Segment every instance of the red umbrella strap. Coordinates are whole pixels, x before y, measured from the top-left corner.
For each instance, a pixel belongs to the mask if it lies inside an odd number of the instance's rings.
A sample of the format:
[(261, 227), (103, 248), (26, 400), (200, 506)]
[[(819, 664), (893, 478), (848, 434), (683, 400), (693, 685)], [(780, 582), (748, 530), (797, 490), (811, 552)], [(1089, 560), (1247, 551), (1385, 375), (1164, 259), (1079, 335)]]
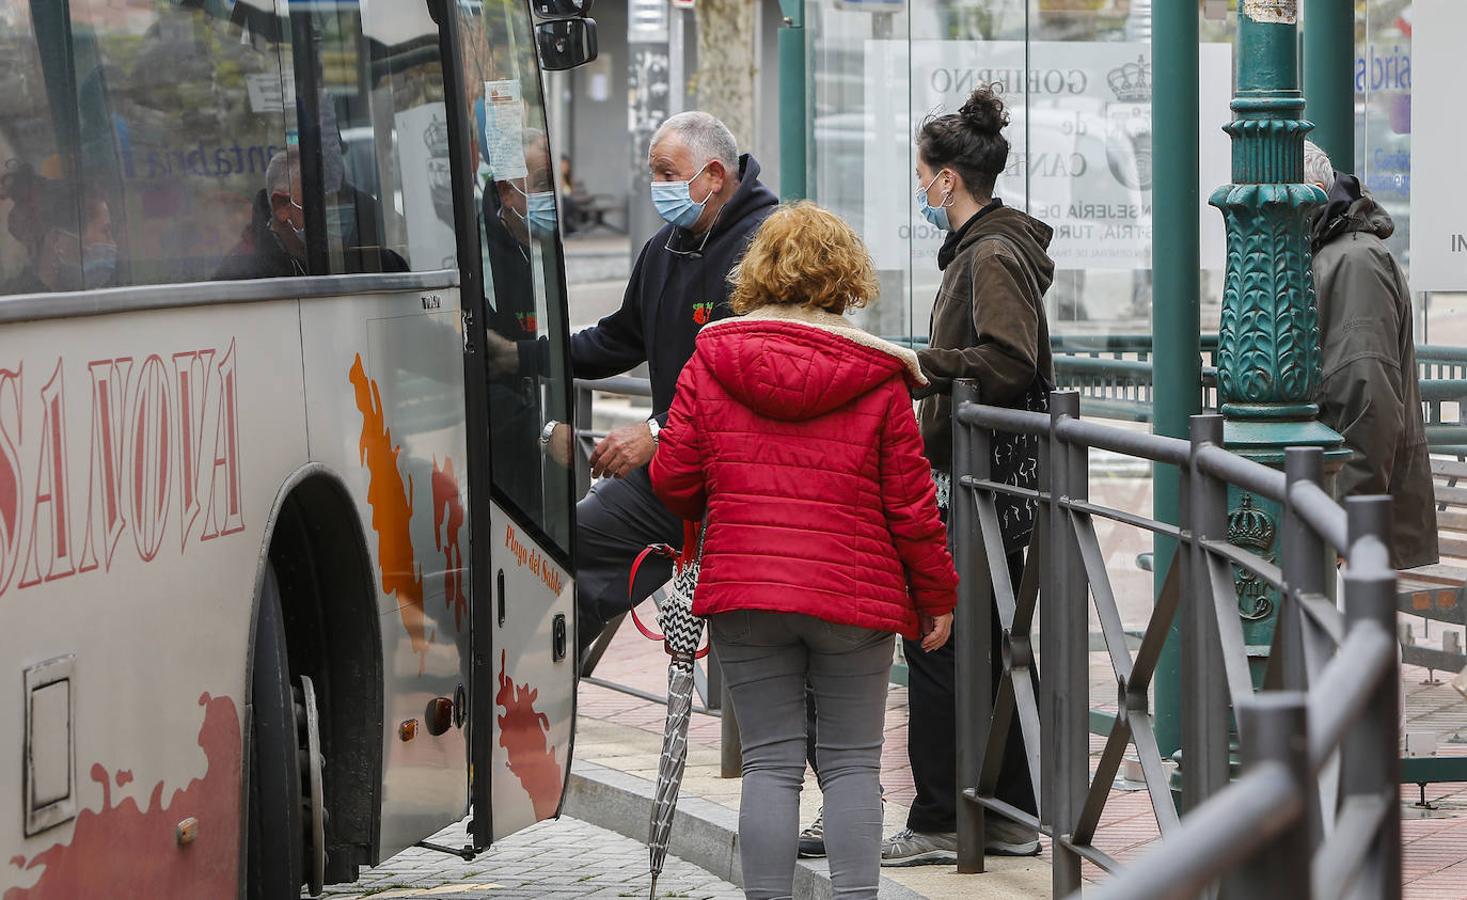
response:
[(698, 553), (703, 525), (701, 521), (684, 520), (684, 538), (681, 550), (676, 557), (676, 569), (681, 572), (683, 567), (696, 559)]
[[(665, 544), (655, 544), (647, 547), (637, 556), (632, 566), (629, 578), (628, 591), (629, 598), (634, 595), (636, 578), (641, 566), (648, 556), (655, 554), (675, 559), (678, 553)], [(631, 614), (634, 624), (645, 637), (653, 641), (665, 641), (665, 636), (649, 629), (641, 620), (637, 614), (634, 606), (631, 610)]]

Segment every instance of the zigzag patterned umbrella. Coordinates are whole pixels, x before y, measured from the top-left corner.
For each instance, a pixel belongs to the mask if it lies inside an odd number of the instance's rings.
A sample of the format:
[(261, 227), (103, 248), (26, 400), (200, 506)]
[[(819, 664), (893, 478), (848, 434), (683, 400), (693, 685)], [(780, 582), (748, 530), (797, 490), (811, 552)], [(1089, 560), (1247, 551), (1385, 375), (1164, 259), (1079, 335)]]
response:
[(665, 545), (655, 545), (644, 551), (633, 567), (632, 580), (640, 563), (649, 554), (663, 555), (675, 559), (674, 575), (669, 590), (657, 616), (662, 635), (651, 633), (633, 616), (638, 628), (655, 640), (662, 640), (671, 660), (669, 664), (668, 709), (648, 839), (651, 882), (649, 897), (655, 900), (657, 880), (663, 869), (678, 795), (686, 763), (687, 736), (694, 690), (694, 662), (707, 653), (707, 648), (699, 649), (704, 622), (692, 612), (693, 593), (697, 581), (704, 529), (692, 522), (685, 527), (684, 546), (681, 553)]

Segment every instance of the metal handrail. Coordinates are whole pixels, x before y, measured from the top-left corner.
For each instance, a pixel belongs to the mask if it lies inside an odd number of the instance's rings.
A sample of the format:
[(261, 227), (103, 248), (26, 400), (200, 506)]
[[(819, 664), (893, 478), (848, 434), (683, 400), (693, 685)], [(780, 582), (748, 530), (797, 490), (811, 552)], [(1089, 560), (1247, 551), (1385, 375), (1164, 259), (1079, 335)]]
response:
[[(650, 399), (652, 393), (649, 379), (633, 376), (616, 376), (603, 379), (575, 379), (576, 462), (578, 496), (585, 496), (591, 485), (589, 457), (598, 440), (604, 436), (591, 428), (595, 394), (601, 394)], [(716, 645), (703, 663), (694, 662), (694, 687), (702, 703), (693, 705), (693, 712), (720, 718), (720, 768), (722, 777), (737, 777), (741, 770), (741, 744), (737, 724), (717, 660)], [(667, 697), (609, 679), (594, 676), (597, 665), (627, 617), (624, 613), (609, 624), (581, 661), (580, 680), (617, 692), (666, 705)], [(663, 593), (660, 588), (651, 598), (660, 609)]]
[[(1052, 393), (1048, 415), (979, 405), (972, 382), (954, 385), (954, 461), (951, 529), (960, 577), (958, 668), (960, 810), (959, 872), (983, 871), (983, 817), (992, 811), (1033, 823), (1054, 840), (1053, 881), (1056, 897), (1079, 892), (1081, 859), (1117, 873), (1094, 893), (1113, 898), (1192, 897), (1220, 878), (1226, 895), (1264, 898), (1310, 896), (1310, 884), (1342, 890), (1355, 881), (1363, 896), (1395, 897), (1400, 891), (1400, 822), (1397, 806), (1380, 802), (1397, 789), (1398, 664), (1394, 638), (1395, 577), (1385, 552), (1387, 498), (1352, 498), (1343, 508), (1322, 491), (1323, 453), (1319, 448), (1290, 448), (1283, 473), (1223, 450), (1221, 416), (1194, 416), (1190, 440), (1164, 438), (1079, 419), (1080, 396), (1072, 391)], [(1180, 467), (1185, 487), (1182, 522), (1172, 531), (1180, 546), (1138, 650), (1130, 651), (1093, 520), (1098, 516), (1153, 531), (1163, 526), (1132, 511), (1108, 509), (1089, 500), (1089, 452), (1092, 447)], [(996, 554), (1004, 551), (993, 504), (1005, 486), (993, 481), (989, 454), (995, 429), (1039, 435), (1037, 517), (1025, 565), (1025, 584), (1038, 584), (1037, 592), (1016, 591)], [(1163, 836), (1152, 852), (1122, 869), (1093, 842), (1122, 754), (1134, 744)], [(1165, 635), (1179, 617), (1183, 627), (1182, 819), (1178, 820), (1152, 726), (1148, 694)], [(1279, 622), (1270, 656), (1273, 690), (1255, 691), (1238, 611), (1235, 566), (1280, 589)], [(1088, 600), (1094, 604), (1115, 676), (1120, 708), (1091, 780), (1088, 759)], [(1283, 505), (1282, 550), (1276, 562), (1228, 542), (1228, 490), (1251, 492)], [(1007, 730), (1027, 722), (1022, 733), (1040, 807), (1034, 818), (993, 797)], [(1348, 561), (1343, 624), (1330, 602), (1334, 552)], [(1006, 649), (997, 686), (990, 677), (990, 621), (996, 615)], [(1232, 720), (1242, 756), (1242, 775), (1229, 784)], [(1045, 666), (1036, 690), (1033, 644)]]
[[(1084, 414), (1121, 421), (1150, 422), (1154, 348), (1149, 334), (1067, 334), (1050, 336), (1056, 386), (1079, 391)], [(1417, 345), (1417, 371), (1429, 441), (1434, 452), (1467, 455), (1467, 347)], [(1204, 364), (1200, 383), (1205, 410), (1217, 408), (1217, 366)], [(887, 339), (918, 350), (928, 345), (926, 336), (902, 336)], [(1205, 359), (1217, 353), (1218, 334), (1203, 334), (1201, 348)], [(1455, 405), (1455, 416), (1449, 419), (1446, 406)]]

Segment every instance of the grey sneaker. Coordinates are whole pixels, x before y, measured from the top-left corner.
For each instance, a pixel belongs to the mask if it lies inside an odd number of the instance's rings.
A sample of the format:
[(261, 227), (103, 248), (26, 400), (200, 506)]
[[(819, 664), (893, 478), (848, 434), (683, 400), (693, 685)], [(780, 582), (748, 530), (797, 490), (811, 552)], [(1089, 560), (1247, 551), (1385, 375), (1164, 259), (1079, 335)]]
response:
[(1023, 857), (1036, 855), (1041, 851), (1038, 832), (991, 813), (985, 820), (984, 851), (986, 855)]
[(814, 821), (800, 833), (798, 843), (798, 856), (802, 858), (824, 858), (826, 854), (825, 844), (823, 836), (823, 806)]
[(899, 867), (938, 864), (955, 864), (957, 860), (957, 833), (921, 833), (904, 829), (882, 843), (881, 865), (885, 867)]

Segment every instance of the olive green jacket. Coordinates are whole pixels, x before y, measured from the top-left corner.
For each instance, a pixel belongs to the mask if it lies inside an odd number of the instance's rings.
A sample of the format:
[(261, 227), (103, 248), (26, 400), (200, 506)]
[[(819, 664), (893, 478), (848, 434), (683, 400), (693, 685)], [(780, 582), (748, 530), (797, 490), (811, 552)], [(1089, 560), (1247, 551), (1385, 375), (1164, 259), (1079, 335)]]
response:
[(1391, 218), (1352, 177), (1341, 173), (1330, 193), (1330, 204), (1317, 220), (1311, 240), (1314, 248), (1313, 270), (1320, 318), (1323, 376), (1317, 397), (1321, 421), (1342, 435), (1353, 455), (1338, 476), (1338, 496), (1389, 494), (1393, 500), (1392, 564), (1399, 569), (1437, 563), (1439, 556), (1433, 485), (1417, 374), (1410, 295), (1407, 279), (1384, 242), (1395, 231)]
[(929, 348), (918, 352), (918, 361), (931, 386), (922, 393), (917, 416), (929, 461), (939, 471), (951, 471), (951, 383), (957, 379), (976, 379), (981, 402), (1009, 406), (1022, 399), (1037, 373), (1053, 381), (1053, 363), (1043, 295), (1053, 281), (1054, 265), (1047, 252), (1053, 229), (1023, 212), (1000, 204), (981, 212), (956, 235), (956, 253), (946, 267), (931, 316)]

